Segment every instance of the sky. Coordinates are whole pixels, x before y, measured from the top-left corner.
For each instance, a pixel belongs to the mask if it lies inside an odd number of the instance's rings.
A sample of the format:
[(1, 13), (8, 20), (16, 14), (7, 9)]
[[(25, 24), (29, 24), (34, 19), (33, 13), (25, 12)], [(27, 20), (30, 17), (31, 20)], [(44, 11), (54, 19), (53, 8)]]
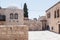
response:
[(27, 15), (29, 15), (29, 19), (38, 18), (40, 17), (38, 16), (45, 16), (46, 14), (46, 12), (45, 11), (55, 4), (60, 1), (60, 0), (0, 0), (0, 5), (2, 8), (6, 8), (12, 6), (19, 7), (17, 8), (23, 9), (23, 6), (25, 2), (27, 5), (28, 10), (29, 14)]

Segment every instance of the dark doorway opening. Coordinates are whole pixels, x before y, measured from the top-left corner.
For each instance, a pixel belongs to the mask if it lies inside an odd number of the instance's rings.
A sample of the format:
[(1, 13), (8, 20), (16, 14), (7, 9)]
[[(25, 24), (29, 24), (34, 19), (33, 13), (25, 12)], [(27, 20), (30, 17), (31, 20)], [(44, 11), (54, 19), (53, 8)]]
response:
[(16, 38), (15, 40), (17, 40)]
[(6, 16), (4, 15), (0, 15), (0, 21), (6, 21)]
[(49, 24), (48, 26), (47, 24), (46, 30), (50, 30)]
[(60, 23), (59, 25), (59, 35), (60, 33)]

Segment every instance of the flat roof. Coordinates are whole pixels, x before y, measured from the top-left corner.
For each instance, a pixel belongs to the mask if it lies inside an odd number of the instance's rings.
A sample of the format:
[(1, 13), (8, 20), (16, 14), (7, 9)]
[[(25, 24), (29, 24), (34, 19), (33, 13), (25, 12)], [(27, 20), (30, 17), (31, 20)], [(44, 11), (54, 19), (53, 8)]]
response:
[(60, 1), (58, 2), (54, 5), (48, 9), (47, 8), (46, 12), (55, 6), (60, 3)]

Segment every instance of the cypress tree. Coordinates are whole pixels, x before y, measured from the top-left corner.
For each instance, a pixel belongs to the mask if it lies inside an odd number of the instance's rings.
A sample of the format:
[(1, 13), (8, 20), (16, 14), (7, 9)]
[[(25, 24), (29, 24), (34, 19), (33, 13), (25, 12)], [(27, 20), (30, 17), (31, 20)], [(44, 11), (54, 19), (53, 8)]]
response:
[(27, 5), (28, 4), (24, 3), (24, 9), (23, 7), (24, 13), (24, 17), (27, 17), (28, 19), (28, 12)]

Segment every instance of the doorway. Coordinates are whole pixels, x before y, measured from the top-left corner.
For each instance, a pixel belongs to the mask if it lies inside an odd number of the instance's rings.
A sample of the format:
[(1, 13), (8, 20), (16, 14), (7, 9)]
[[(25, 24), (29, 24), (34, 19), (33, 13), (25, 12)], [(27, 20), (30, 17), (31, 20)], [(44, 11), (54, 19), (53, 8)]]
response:
[(60, 33), (60, 23), (58, 29), (59, 27), (59, 35)]
[(49, 24), (48, 26), (47, 24), (46, 30), (50, 30)]

